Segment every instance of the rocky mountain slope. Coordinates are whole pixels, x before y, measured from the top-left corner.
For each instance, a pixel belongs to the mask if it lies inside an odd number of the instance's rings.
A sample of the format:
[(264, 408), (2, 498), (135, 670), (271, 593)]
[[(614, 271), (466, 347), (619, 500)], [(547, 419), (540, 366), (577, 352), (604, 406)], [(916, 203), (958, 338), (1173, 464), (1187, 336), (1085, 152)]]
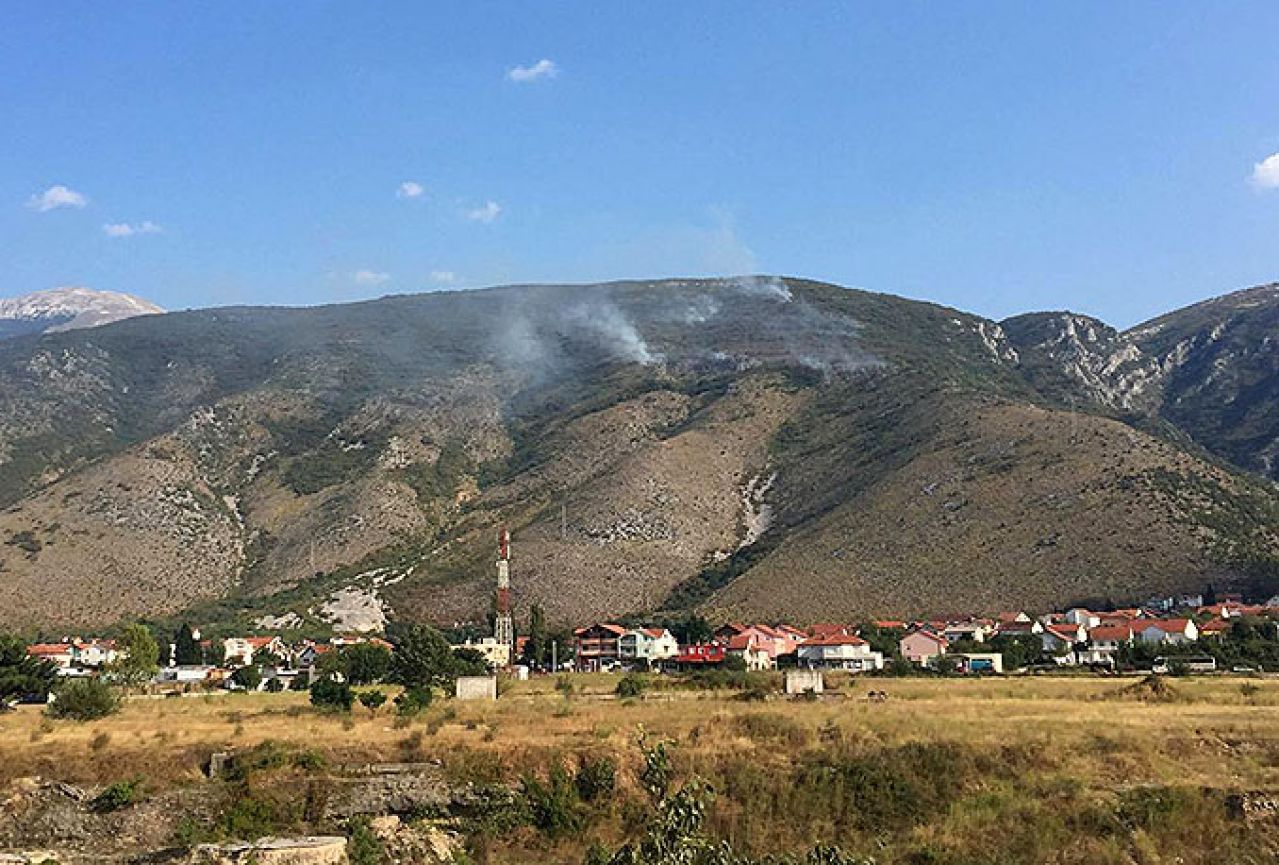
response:
[(54, 332), (94, 327), (136, 316), (164, 313), (162, 308), (148, 301), (123, 293), (96, 290), (80, 287), (66, 287), (32, 293), (14, 298), (0, 298), (0, 340), (27, 333)]
[(998, 323), (942, 307), (800, 280), (756, 278), (508, 288), (404, 297), (305, 310), (230, 308), (136, 318), (89, 331), (20, 336), (0, 346), (0, 624), (86, 625), (187, 611), (199, 621), (309, 627), (376, 622), (386, 608), (446, 623), (481, 620), (489, 607), (494, 531), (505, 524), (514, 530), (513, 590), (520, 611), (537, 601), (559, 622), (663, 609), (809, 619), (990, 609), (1139, 596), (1256, 578), (1279, 556), (1279, 496), (1262, 477), (1274, 448), (1273, 289), (1260, 289), (1185, 310), (1124, 334), (1072, 313), (1035, 314)]

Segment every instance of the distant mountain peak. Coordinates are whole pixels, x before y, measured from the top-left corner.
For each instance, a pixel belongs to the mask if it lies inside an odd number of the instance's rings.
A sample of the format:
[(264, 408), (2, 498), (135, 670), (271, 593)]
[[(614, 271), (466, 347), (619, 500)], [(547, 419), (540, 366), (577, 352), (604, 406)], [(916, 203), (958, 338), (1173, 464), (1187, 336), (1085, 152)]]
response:
[(95, 327), (138, 316), (164, 313), (164, 309), (144, 299), (124, 293), (91, 289), (86, 287), (71, 286), (39, 291), (13, 298), (0, 299), (0, 339), (28, 333), (54, 332)]

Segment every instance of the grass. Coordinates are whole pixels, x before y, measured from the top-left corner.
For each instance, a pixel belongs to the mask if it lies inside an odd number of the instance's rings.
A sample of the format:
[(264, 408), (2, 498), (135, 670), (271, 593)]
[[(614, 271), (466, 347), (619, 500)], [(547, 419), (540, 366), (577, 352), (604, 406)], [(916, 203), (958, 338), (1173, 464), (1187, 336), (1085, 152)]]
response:
[(48, 722), (31, 706), (0, 717), (0, 781), (32, 775), (103, 785), (137, 780), (151, 793), (196, 782), (210, 752), (276, 742), (307, 753), (319, 772), (352, 763), (438, 760), (454, 780), (519, 789), (522, 778), (571, 800), (562, 775), (606, 759), (616, 766), (616, 795), (598, 798), (582, 811), (580, 832), (544, 834), (527, 825), (487, 836), (478, 850), (485, 861), (581, 862), (591, 843), (615, 846), (640, 827), (637, 735), (670, 743), (677, 781), (703, 777), (718, 793), (707, 819), (711, 832), (752, 855), (808, 849), (816, 839), (831, 841), (881, 862), (1165, 862), (1239, 862), (1279, 841), (1274, 824), (1231, 823), (1225, 802), (1232, 793), (1279, 790), (1279, 682), (1265, 679), (1178, 678), (1176, 701), (1153, 703), (1121, 693), (1125, 681), (1084, 677), (874, 680), (890, 697), (881, 704), (864, 699), (868, 681), (837, 681), (842, 690), (821, 700), (744, 703), (729, 693), (663, 688), (626, 701), (614, 697), (617, 676), (575, 676), (574, 696), (566, 699), (549, 677), (515, 685), (496, 704), (440, 702), (406, 727), (388, 713), (354, 712), (347, 720), (311, 712), (304, 694), (219, 695), (165, 700), (131, 699), (120, 714), (94, 723)]

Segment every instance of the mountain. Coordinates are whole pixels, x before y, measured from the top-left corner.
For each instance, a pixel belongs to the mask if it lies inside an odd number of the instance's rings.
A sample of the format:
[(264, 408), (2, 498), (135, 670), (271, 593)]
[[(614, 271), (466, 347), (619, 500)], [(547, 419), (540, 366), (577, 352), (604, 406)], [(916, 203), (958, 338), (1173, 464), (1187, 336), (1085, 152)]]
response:
[[(1279, 495), (1265, 477), (1275, 378), (1265, 331), (1276, 293), (1262, 288), (1180, 312), (1124, 333), (1075, 313), (1030, 314), (1000, 323), (944, 307), (804, 280), (755, 277), (504, 288), (411, 296), (308, 309), (228, 308), (139, 317), (88, 330), (19, 336), (0, 343), (0, 625), (100, 626), (127, 616), (178, 616), (225, 627), (373, 626), (388, 609), (441, 622), (482, 621), (490, 605), (496, 530), (513, 529), (512, 594), (521, 614), (535, 601), (562, 624), (656, 610), (806, 621), (1115, 600), (1265, 580), (1279, 560)], [(1245, 435), (1233, 425), (1239, 416), (1256, 426)]]
[(76, 287), (64, 287), (29, 294), (9, 299), (0, 299), (0, 339), (31, 333), (53, 332), (94, 327), (136, 316), (164, 313), (163, 308), (144, 300), (127, 294)]

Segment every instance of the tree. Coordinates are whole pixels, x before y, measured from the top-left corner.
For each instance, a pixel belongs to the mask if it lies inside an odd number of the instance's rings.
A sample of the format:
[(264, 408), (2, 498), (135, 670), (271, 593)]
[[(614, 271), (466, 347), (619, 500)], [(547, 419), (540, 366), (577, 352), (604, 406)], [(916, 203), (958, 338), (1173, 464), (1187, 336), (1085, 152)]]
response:
[(390, 651), (383, 646), (373, 643), (358, 643), (342, 649), (340, 653), (342, 657), (345, 679), (353, 685), (363, 685), (372, 684), (382, 680), (390, 671), (392, 658)]
[(484, 676), (492, 672), (488, 659), (478, 650), (467, 648), (453, 649), (453, 663), (451, 675), (454, 680), (459, 676)]
[(152, 679), (159, 671), (159, 646), (152, 632), (143, 625), (135, 623), (126, 626), (117, 641), (118, 657), (108, 665), (107, 670), (116, 679), (127, 686), (144, 684)]
[(29, 656), (25, 642), (16, 636), (0, 634), (0, 709), (13, 700), (27, 699), (44, 701), (56, 681), (56, 667), (51, 662)]
[(339, 711), (350, 711), (354, 700), (354, 695), (349, 685), (328, 677), (317, 680), (310, 688), (310, 700), (313, 706), (321, 709)]
[(84, 721), (95, 720), (105, 717), (119, 710), (120, 701), (115, 691), (99, 678), (75, 679), (65, 682), (56, 690), (54, 702), (50, 703), (45, 713), (54, 718)]
[(440, 687), (449, 691), (456, 677), (457, 661), (446, 639), (438, 630), (428, 625), (417, 623), (392, 623), (387, 630), (387, 636), (395, 647), (391, 665), (391, 679), (407, 688), (421, 688)]
[(203, 663), (203, 654), (199, 645), (195, 638), (190, 625), (184, 622), (176, 632), (174, 640), (174, 660), (177, 665), (197, 665)]
[(538, 668), (545, 666), (548, 662), (550, 651), (550, 641), (544, 612), (541, 606), (537, 604), (533, 604), (530, 609), (530, 619), (528, 639), (525, 644), (522, 660), (531, 667)]
[(232, 683), (247, 691), (255, 691), (261, 685), (263, 676), (261, 670), (255, 665), (248, 665), (238, 668), (232, 673), (230, 679)]

